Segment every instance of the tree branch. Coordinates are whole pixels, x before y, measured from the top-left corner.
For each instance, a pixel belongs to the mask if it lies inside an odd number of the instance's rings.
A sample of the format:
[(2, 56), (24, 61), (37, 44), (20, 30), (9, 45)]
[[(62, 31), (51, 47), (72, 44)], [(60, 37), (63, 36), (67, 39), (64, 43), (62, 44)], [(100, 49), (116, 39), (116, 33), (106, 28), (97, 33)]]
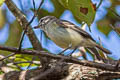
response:
[(119, 35), (120, 35), (120, 33), (118, 29), (116, 29), (116, 27), (111, 24), (110, 23), (110, 27)]
[(97, 11), (98, 9), (102, 3), (103, 1), (104, 0), (100, 0), (100, 1), (97, 7), (96, 6)]
[(74, 63), (86, 66), (97, 68), (104, 70), (115, 71), (117, 72), (118, 71), (119, 73), (120, 69), (120, 68), (116, 69), (115, 70), (115, 65), (106, 64), (102, 63), (92, 62), (94, 61), (81, 60), (74, 58), (73, 58), (66, 56), (56, 55), (48, 53), (44, 51), (29, 50), (23, 49), (19, 52), (17, 48), (9, 47), (0, 45), (0, 50), (8, 51), (12, 52), (16, 52), (18, 54), (23, 54), (34, 55), (39, 56), (46, 57), (54, 59), (64, 59), (64, 61), (72, 63)]
[(120, 72), (115, 72), (100, 70), (99, 68), (99, 70), (95, 68), (88, 67), (76, 64), (68, 64), (67, 66), (67, 63), (60, 63), (59, 65), (53, 66), (52, 66), (53, 68), (48, 69), (44, 71), (44, 70), (39, 68), (37, 69), (32, 70), (18, 71), (11, 71), (7, 73), (5, 73), (2, 75), (0, 75), (0, 79), (3, 80), (17, 80), (19, 79), (22, 80), (20, 79), (25, 80), (62, 80), (60, 79), (65, 80), (77, 80), (75, 79), (82, 80), (108, 80), (116, 78), (120, 78)]
[[(40, 43), (35, 34), (30, 25), (28, 25), (29, 23), (26, 18), (25, 16), (17, 7), (12, 1), (13, 0), (5, 0), (5, 2), (10, 11), (13, 13), (17, 20), (20, 24), (23, 29), (25, 30), (27, 25), (27, 32), (26, 33), (29, 38), (30, 41), (32, 45), (35, 50), (42, 50), (42, 48)], [(47, 61), (47, 59), (39, 56), (40, 57), (41, 65), (45, 67), (44, 65), (47, 65), (45, 64)], [(43, 2), (42, 1), (42, 3), (43, 3)], [(41, 4), (40, 3), (40, 5), (41, 5)], [(39, 7), (40, 7), (40, 6), (39, 5)]]
[[(23, 29), (25, 29), (27, 24), (29, 24), (29, 23), (26, 18), (25, 16), (17, 7), (12, 1), (13, 0), (6, 0), (5, 2), (10, 11), (12, 12), (20, 24)], [(38, 50), (42, 50), (42, 48), (39, 41), (36, 36), (34, 32), (31, 27), (32, 26), (28, 26), (28, 29), (27, 34), (32, 44), (34, 49)]]

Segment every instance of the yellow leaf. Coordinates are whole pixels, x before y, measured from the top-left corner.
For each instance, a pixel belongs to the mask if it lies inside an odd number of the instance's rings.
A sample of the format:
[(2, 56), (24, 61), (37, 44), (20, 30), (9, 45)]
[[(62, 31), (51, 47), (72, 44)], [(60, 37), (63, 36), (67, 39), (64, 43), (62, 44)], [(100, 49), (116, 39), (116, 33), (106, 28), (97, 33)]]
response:
[(6, 0), (0, 0), (0, 7), (4, 2)]

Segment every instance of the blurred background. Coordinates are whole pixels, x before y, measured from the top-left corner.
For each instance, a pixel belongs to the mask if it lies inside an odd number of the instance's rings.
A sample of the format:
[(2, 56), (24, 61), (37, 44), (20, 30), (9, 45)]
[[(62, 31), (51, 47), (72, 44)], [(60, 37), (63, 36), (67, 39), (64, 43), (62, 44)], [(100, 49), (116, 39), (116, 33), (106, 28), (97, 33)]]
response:
[[(118, 15), (120, 16), (120, 0), (102, 0), (102, 3), (99, 8), (98, 8), (94, 17), (94, 20), (90, 26), (91, 32), (90, 32), (88, 27), (85, 28), (86, 31), (91, 34), (91, 36), (97, 41), (95, 42), (99, 42), (99, 37), (100, 39), (103, 47), (104, 47), (108, 49), (113, 53), (110, 55), (108, 55), (116, 60), (118, 60), (120, 57), (120, 36), (111, 28), (110, 24), (114, 25), (117, 30), (119, 31), (120, 29), (120, 17), (117, 16)], [(22, 32), (22, 30), (19, 24), (13, 14), (10, 12), (5, 4), (3, 4), (0, 8), (0, 44), (6, 45), (8, 46), (17, 47), (19, 46), (19, 42)], [(38, 17), (34, 19), (34, 20), (31, 25), (33, 27), (37, 25), (40, 18), (47, 15), (52, 15), (57, 17), (58, 18), (62, 19), (67, 20), (79, 26), (81, 26), (82, 21), (79, 21), (72, 13), (72, 12), (65, 8), (60, 4), (58, 0), (44, 0), (44, 2), (38, 14)], [(33, 9), (33, 5), (32, 0), (13, 0), (13, 1), (21, 11), (25, 14), (28, 21), (30, 21), (34, 14)], [(60, 52), (62, 49), (56, 45), (50, 40), (44, 37), (46, 36), (44, 35), (43, 34), (41, 39), (40, 29), (36, 29), (38, 30), (34, 30), (43, 47), (52, 53), (56, 54)], [(32, 46), (27, 36), (25, 36), (22, 44), (22, 48), (32, 48)], [(97, 7), (100, 2), (100, 0), (92, 0), (92, 4), (96, 4)], [(36, 8), (37, 9), (40, 3), (40, 0), (35, 0), (35, 4)], [(92, 60), (91, 59), (91, 58), (88, 53), (88, 59)], [(2, 53), (4, 52), (0, 52), (0, 54)], [(68, 51), (65, 52), (68, 53)], [(116, 13), (117, 15), (114, 14)], [(85, 5), (87, 5), (86, 3)], [(91, 19), (90, 17), (89, 19)]]

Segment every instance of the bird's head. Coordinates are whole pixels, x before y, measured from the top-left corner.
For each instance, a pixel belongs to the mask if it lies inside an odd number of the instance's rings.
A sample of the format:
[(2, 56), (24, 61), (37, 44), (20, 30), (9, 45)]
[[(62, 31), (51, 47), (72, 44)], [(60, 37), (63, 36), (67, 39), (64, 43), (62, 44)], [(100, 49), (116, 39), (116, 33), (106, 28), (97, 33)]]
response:
[(42, 17), (39, 21), (39, 22), (38, 26), (34, 27), (36, 30), (36, 28), (40, 28), (41, 30), (45, 30), (45, 27), (49, 22), (54, 20), (57, 19), (56, 17), (52, 16), (44, 16), (46, 17)]

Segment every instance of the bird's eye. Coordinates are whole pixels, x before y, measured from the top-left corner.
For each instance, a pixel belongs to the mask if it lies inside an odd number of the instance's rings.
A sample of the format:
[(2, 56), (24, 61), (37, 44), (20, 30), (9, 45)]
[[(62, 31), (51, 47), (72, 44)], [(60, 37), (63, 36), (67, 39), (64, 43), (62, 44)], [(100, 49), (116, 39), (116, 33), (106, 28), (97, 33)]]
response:
[(43, 18), (42, 20), (41, 18), (40, 23), (43, 22)]

